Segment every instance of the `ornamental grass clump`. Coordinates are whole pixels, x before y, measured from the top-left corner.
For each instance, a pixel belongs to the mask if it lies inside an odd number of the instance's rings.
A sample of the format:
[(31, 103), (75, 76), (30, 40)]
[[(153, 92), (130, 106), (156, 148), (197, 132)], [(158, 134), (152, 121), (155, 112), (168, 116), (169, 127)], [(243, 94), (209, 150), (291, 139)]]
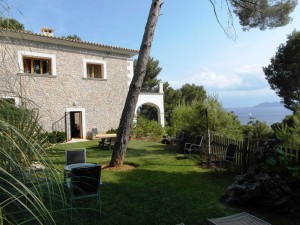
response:
[(27, 109), (24, 104), (17, 106), (11, 102), (4, 99), (0, 100), (0, 140), (1, 144), (0, 149), (0, 209), (1, 221), (5, 224), (56, 224), (55, 217), (57, 216), (67, 208), (66, 200), (61, 180), (59, 173), (55, 170), (44, 149), (48, 144), (44, 138), (43, 131), (38, 122), (38, 114), (36, 111)]

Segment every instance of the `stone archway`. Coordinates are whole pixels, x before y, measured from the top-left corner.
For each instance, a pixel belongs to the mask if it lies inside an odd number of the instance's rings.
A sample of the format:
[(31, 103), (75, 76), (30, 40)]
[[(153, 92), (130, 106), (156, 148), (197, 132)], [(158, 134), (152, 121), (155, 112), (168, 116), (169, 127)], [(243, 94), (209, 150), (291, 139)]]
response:
[(137, 111), (140, 106), (144, 105), (148, 105), (153, 106), (157, 109), (158, 113), (158, 121), (161, 126), (164, 127), (165, 123), (164, 118), (164, 108), (163, 93), (149, 93), (141, 92), (139, 96), (135, 111), (135, 115), (137, 115)]
[(157, 122), (159, 122), (158, 117), (158, 112), (159, 110), (157, 106), (151, 103), (147, 103), (142, 105), (137, 108), (137, 114), (141, 114), (143, 116), (148, 119), (153, 120)]

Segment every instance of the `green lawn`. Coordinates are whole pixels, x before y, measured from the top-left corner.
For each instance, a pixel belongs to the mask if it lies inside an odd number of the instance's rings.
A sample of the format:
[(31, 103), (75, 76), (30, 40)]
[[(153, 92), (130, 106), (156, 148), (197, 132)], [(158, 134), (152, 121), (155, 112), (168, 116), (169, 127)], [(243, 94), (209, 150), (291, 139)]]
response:
[[(232, 183), (233, 179), (233, 174), (223, 172), (221, 176), (214, 172), (199, 167), (197, 161), (192, 158), (186, 158), (182, 155), (177, 153), (168, 146), (163, 145), (159, 143), (138, 141), (134, 140), (130, 142), (127, 152), (126, 163), (133, 164), (137, 166), (134, 170), (124, 171), (102, 171), (101, 201), (102, 209), (102, 216), (88, 210), (76, 213), (76, 222), (86, 224), (161, 224), (177, 224), (182, 222), (187, 225), (198, 224), (204, 224), (205, 218), (221, 217), (242, 211), (237, 209), (232, 208), (222, 205), (219, 200), (228, 185)], [(81, 148), (83, 147), (87, 149), (87, 162), (105, 164), (109, 163), (111, 155), (111, 151), (98, 149), (98, 141), (91, 141), (79, 143), (58, 145), (50, 151), (56, 168), (63, 173), (63, 168), (65, 161), (65, 149), (72, 148)], [(82, 202), (80, 206), (89, 204), (89, 202)]]

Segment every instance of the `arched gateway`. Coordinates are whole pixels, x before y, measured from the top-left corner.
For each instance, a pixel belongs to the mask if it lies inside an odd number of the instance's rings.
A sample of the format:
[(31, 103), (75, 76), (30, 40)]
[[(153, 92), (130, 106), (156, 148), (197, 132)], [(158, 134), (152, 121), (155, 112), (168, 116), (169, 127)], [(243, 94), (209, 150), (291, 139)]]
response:
[(137, 111), (140, 106), (144, 105), (148, 105), (156, 107), (158, 112), (158, 121), (163, 128), (164, 126), (164, 101), (163, 82), (159, 82), (159, 88), (157, 93), (147, 92), (140, 92), (140, 93), (136, 107), (135, 112), (135, 116), (137, 115)]

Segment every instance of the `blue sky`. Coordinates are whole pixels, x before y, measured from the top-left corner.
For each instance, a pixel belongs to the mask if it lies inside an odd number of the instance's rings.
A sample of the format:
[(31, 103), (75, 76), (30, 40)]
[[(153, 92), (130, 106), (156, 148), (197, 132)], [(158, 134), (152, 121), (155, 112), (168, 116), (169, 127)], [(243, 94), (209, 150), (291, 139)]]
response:
[[(190, 0), (186, 1), (172, 0), (165, 0), (161, 11), (152, 48), (151, 55), (160, 61), (160, 65), (163, 69), (159, 77), (163, 82), (168, 81), (173, 88), (179, 88), (186, 83), (194, 83), (198, 85), (203, 85), (207, 92), (217, 94), (224, 107), (243, 107), (252, 106), (265, 101), (271, 102), (280, 100), (264, 78), (262, 67), (268, 65), (271, 58), (275, 53), (279, 45), (286, 42), (286, 36), (295, 29), (300, 27), (300, 6), (298, 6), (292, 15), (293, 21), (286, 27), (263, 31), (256, 29), (243, 32), (239, 23), (238, 18), (234, 16), (233, 21), (237, 36), (236, 40), (229, 39), (218, 24), (216, 20), (209, 0)], [(71, 34), (76, 34), (86, 41), (135, 49), (139, 49), (149, 11), (151, 0), (99, 0), (95, 1), (69, 0), (11, 0), (6, 2), (10, 8), (8, 12), (10, 16), (17, 19), (24, 24), (26, 29), (38, 33), (41, 27), (49, 27), (55, 29), (55, 36), (63, 36)], [(220, 21), (226, 26), (227, 22), (226, 9), (222, 0), (217, 0), (216, 6)]]

